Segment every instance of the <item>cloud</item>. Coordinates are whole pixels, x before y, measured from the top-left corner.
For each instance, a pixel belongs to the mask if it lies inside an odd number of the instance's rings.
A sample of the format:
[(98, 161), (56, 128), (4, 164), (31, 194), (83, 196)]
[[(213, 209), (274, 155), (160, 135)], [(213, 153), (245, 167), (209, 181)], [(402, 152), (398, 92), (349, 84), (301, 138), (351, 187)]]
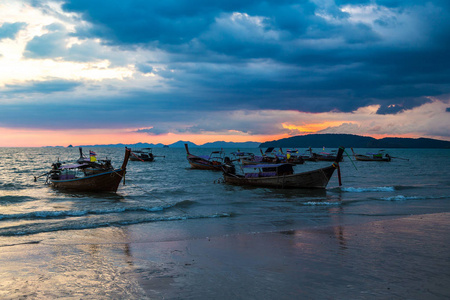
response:
[(64, 41), (65, 37), (66, 37), (64, 33), (60, 32), (53, 32), (35, 37), (27, 44), (24, 54), (25, 57), (30, 58), (57, 58), (61, 57), (65, 55), (67, 50), (66, 49)]
[(343, 123), (338, 126), (333, 126), (320, 131), (320, 133), (338, 133), (361, 134), (384, 136), (409, 136), (420, 137), (425, 136), (437, 138), (442, 138), (448, 140), (450, 136), (448, 129), (450, 125), (450, 120), (446, 113), (446, 106), (450, 103), (448, 99), (442, 101), (435, 99), (430, 99), (430, 101), (420, 106), (415, 107), (409, 110), (400, 111), (396, 114), (378, 114), (374, 115), (374, 111), (380, 108), (374, 107), (367, 109), (361, 109), (343, 118), (352, 121)]
[(8, 38), (10, 39), (14, 39), (20, 30), (24, 29), (26, 25), (26, 23), (22, 22), (18, 22), (12, 23), (4, 22), (0, 27), (0, 40)]
[(34, 93), (32, 94), (39, 93), (49, 94), (57, 92), (70, 92), (81, 85), (80, 82), (64, 80), (56, 79), (50, 80), (40, 82), (30, 81), (23, 85), (5, 84), (4, 96), (6, 93), (9, 97), (12, 94)]
[[(351, 111), (363, 106), (378, 104), (382, 107), (378, 113), (394, 113), (393, 107), (408, 109), (419, 106), (426, 102), (424, 97), (441, 95), (450, 92), (448, 71), (450, 63), (446, 57), (449, 47), (450, 30), (449, 5), (444, 1), (429, 3), (402, 1), (391, 2), (387, 1), (336, 1), (304, 1), (301, 5), (290, 1), (194, 1), (166, 1), (162, 3), (151, 1), (66, 1), (62, 8), (68, 12), (79, 14), (93, 26), (75, 34), (101, 38), (106, 43), (130, 49), (137, 47), (163, 50), (167, 55), (166, 63), (171, 72), (163, 71), (159, 73), (171, 87), (190, 87), (198, 93), (227, 94), (238, 101), (231, 100), (230, 104), (242, 104), (241, 98), (245, 98), (247, 108), (276, 109), (279, 104), (260, 96), (283, 98), (281, 109), (299, 109), (312, 112), (321, 112), (334, 110)], [(145, 64), (137, 63), (137, 69), (141, 70)], [(121, 18), (110, 18), (118, 14)]]
[(147, 74), (152, 73), (154, 69), (153, 68), (151, 65), (144, 63), (140, 63), (136, 65), (137, 69), (141, 72), (145, 74)]
[[(51, 129), (61, 122), (60, 128), (123, 126), (143, 134), (162, 135), (168, 133), (214, 133), (248, 135), (296, 134), (321, 130), (404, 134), (422, 132), (412, 122), (398, 123), (407, 116), (420, 118), (424, 134), (446, 134), (439, 124), (432, 125), (432, 119), (422, 108), (446, 102), (450, 91), (450, 62), (447, 58), (450, 48), (450, 5), (448, 1), (339, 1), (243, 0), (239, 1), (173, 0), (164, 1), (72, 0), (54, 1), (30, 1), (32, 6), (24, 6), (0, 27), (0, 49), (11, 49), (0, 57), (0, 84), (4, 89), (0, 118), (2, 124), (15, 127), (25, 125)], [(47, 120), (41, 116), (50, 110), (56, 118)], [(13, 119), (21, 109), (22, 122)], [(15, 40), (1, 39), (2, 35), (14, 36)], [(373, 126), (363, 120), (361, 116), (374, 122)], [(308, 122), (319, 127), (306, 127)], [(448, 105), (440, 111), (448, 112)], [(20, 18), (26, 16), (29, 21)]]

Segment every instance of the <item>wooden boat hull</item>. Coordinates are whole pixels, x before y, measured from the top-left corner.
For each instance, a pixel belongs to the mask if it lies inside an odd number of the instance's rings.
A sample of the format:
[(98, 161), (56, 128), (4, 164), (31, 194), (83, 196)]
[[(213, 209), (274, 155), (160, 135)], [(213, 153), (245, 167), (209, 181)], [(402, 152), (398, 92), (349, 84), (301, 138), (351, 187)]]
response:
[(130, 157), (130, 161), (137, 161), (152, 162), (154, 161), (154, 158), (152, 157), (144, 157), (146, 158), (140, 157), (138, 158), (134, 157)]
[(374, 158), (364, 155), (354, 155), (355, 160), (360, 161), (376, 161), (387, 162), (391, 161), (391, 158), (389, 157), (378, 158)]
[(208, 170), (221, 171), (222, 169), (222, 164), (218, 163), (216, 163), (200, 159), (197, 159), (197, 157), (192, 158), (188, 157), (188, 161), (192, 169)]
[(187, 159), (192, 169), (208, 170), (221, 171), (224, 164), (219, 161), (215, 159), (206, 159), (196, 155), (190, 154), (187, 143), (186, 145), (185, 143), (185, 147), (187, 155)]
[[(317, 161), (324, 161), (333, 162), (337, 161), (337, 157), (335, 156), (326, 156), (318, 155), (313, 158)], [(341, 157), (339, 161), (340, 162), (344, 159)]]
[(110, 169), (98, 172), (94, 174), (89, 175), (82, 177), (78, 177), (67, 179), (60, 179), (60, 177), (54, 178), (50, 173), (48, 179), (51, 186), (58, 189), (82, 192), (116, 192), (118, 188), (120, 183), (124, 177), (126, 173), (126, 167), (128, 163), (130, 156), (131, 150), (126, 148), (125, 153), (124, 160), (120, 169)]
[(124, 176), (127, 170), (117, 169), (106, 172), (79, 178), (65, 180), (61, 180), (49, 179), (52, 187), (60, 189), (75, 191), (90, 192), (116, 192), (120, 183)]
[(268, 177), (246, 178), (244, 176), (224, 173), (224, 181), (229, 184), (250, 186), (271, 188), (292, 189), (325, 189), (336, 168), (332, 166), (327, 167), (311, 171), (289, 175)]

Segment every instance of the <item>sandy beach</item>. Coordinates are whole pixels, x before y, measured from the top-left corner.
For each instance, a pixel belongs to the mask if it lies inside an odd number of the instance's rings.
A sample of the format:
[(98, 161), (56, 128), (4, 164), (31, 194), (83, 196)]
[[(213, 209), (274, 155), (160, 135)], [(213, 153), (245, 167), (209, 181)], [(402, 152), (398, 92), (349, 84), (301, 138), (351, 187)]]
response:
[(450, 213), (442, 213), (398, 218), (361, 224), (315, 227), (299, 230), (217, 236), (186, 240), (153, 241), (150, 237), (140, 236), (132, 239), (132, 234), (123, 235), (123, 239), (109, 240), (101, 235), (101, 228), (84, 239), (62, 242), (40, 241), (38, 236), (27, 244), (5, 245), (0, 250), (1, 272), (0, 299), (44, 299), (55, 298), (78, 299), (448, 299), (450, 295), (450, 253), (447, 248), (450, 243)]

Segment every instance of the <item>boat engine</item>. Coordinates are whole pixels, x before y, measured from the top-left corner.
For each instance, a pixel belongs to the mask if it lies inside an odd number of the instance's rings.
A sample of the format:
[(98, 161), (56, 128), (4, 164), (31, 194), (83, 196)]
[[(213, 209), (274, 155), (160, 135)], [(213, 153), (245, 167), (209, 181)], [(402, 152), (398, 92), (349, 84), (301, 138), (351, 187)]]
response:
[(230, 174), (235, 174), (236, 172), (235, 167), (230, 158), (229, 157), (225, 157), (224, 160), (223, 171)]

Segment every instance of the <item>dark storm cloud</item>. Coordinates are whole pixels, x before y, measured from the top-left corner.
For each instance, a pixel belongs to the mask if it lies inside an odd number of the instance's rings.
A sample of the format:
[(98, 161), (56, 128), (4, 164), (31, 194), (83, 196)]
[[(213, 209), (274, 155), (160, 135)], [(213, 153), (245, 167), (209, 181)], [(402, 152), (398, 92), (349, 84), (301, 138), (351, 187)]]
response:
[(38, 36), (36, 36), (27, 43), (24, 53), (24, 58), (41, 59), (55, 59), (67, 61), (82, 62), (90, 62), (106, 58), (107, 54), (101, 52), (101, 48), (94, 42), (86, 40), (82, 40), (79, 44), (74, 44), (69, 47), (66, 44), (66, 40), (71, 37), (71, 33), (67, 31), (66, 27), (58, 23), (53, 23), (43, 28), (48, 32)]
[[(63, 84), (59, 85), (55, 83), (53, 87), (49, 86), (45, 87), (35, 83), (35, 89), (30, 85), (26, 87), (11, 86), (11, 90), (4, 93), (5, 97), (12, 93), (22, 93), (27, 94), (34, 90), (33, 98), (25, 105), (21, 103), (9, 103), (4, 105), (0, 101), (0, 127), (5, 126), (12, 128), (27, 128), (25, 127), (65, 130), (63, 129), (122, 128), (126, 126), (141, 128), (143, 125), (148, 127), (158, 124), (154, 130), (150, 130), (146, 133), (158, 134), (171, 132), (167, 130), (176, 128), (178, 122), (192, 122), (199, 119), (205, 115), (205, 109), (200, 109), (186, 113), (187, 101), (181, 100), (182, 104), (174, 103), (172, 97), (142, 93), (129, 94), (124, 96), (116, 96), (102, 97), (100, 101), (97, 96), (87, 96), (81, 99), (67, 94), (52, 94), (50, 101), (48, 95), (52, 92), (63, 91)], [(74, 88), (76, 84), (67, 83), (67, 89)], [(168, 120), (168, 114), (171, 122), (176, 125), (164, 125)], [(36, 89), (42, 92), (36, 94)]]
[(2, 95), (8, 97), (14, 94), (27, 94), (32, 93), (45, 94), (49, 94), (57, 92), (63, 92), (72, 91), (79, 86), (83, 84), (75, 81), (64, 80), (58, 79), (50, 79), (46, 81), (38, 81), (40, 82), (31, 81), (24, 84), (6, 84), (3, 91)]
[[(193, 97), (188, 100), (194, 105), (204, 105), (208, 98), (216, 104), (215, 108), (292, 109), (314, 112), (333, 111), (352, 111), (362, 106), (380, 104), (379, 114), (394, 114), (420, 105), (429, 101), (425, 96), (438, 96), (450, 92), (450, 61), (447, 57), (450, 49), (450, 2), (442, 0), (429, 2), (392, 0), (330, 1), (319, 2), (286, 0), (260, 1), (253, 0), (231, 1), (182, 0), (160, 1), (105, 1), (78, 0), (65, 2), (63, 10), (79, 13), (94, 26), (78, 29), (78, 35), (101, 38), (107, 44), (133, 49), (137, 46), (163, 50), (167, 53), (169, 69), (157, 72), (149, 65), (137, 65), (137, 69), (144, 73), (155, 72), (160, 76), (170, 79), (169, 83), (174, 89), (173, 96), (178, 97), (177, 90)], [(374, 21), (353, 21), (349, 12), (341, 9), (347, 5), (374, 5)], [(39, 37), (26, 48), (36, 55), (53, 55), (41, 46), (58, 38), (55, 32), (53, 36)]]
[(7, 38), (14, 39), (17, 34), (21, 29), (25, 28), (26, 24), (27, 23), (20, 22), (12, 23), (4, 22), (0, 28), (0, 40)]
[(142, 64), (137, 64), (136, 66), (139, 71), (146, 74), (151, 73), (153, 71), (153, 67), (151, 65), (144, 63), (140, 63)]

